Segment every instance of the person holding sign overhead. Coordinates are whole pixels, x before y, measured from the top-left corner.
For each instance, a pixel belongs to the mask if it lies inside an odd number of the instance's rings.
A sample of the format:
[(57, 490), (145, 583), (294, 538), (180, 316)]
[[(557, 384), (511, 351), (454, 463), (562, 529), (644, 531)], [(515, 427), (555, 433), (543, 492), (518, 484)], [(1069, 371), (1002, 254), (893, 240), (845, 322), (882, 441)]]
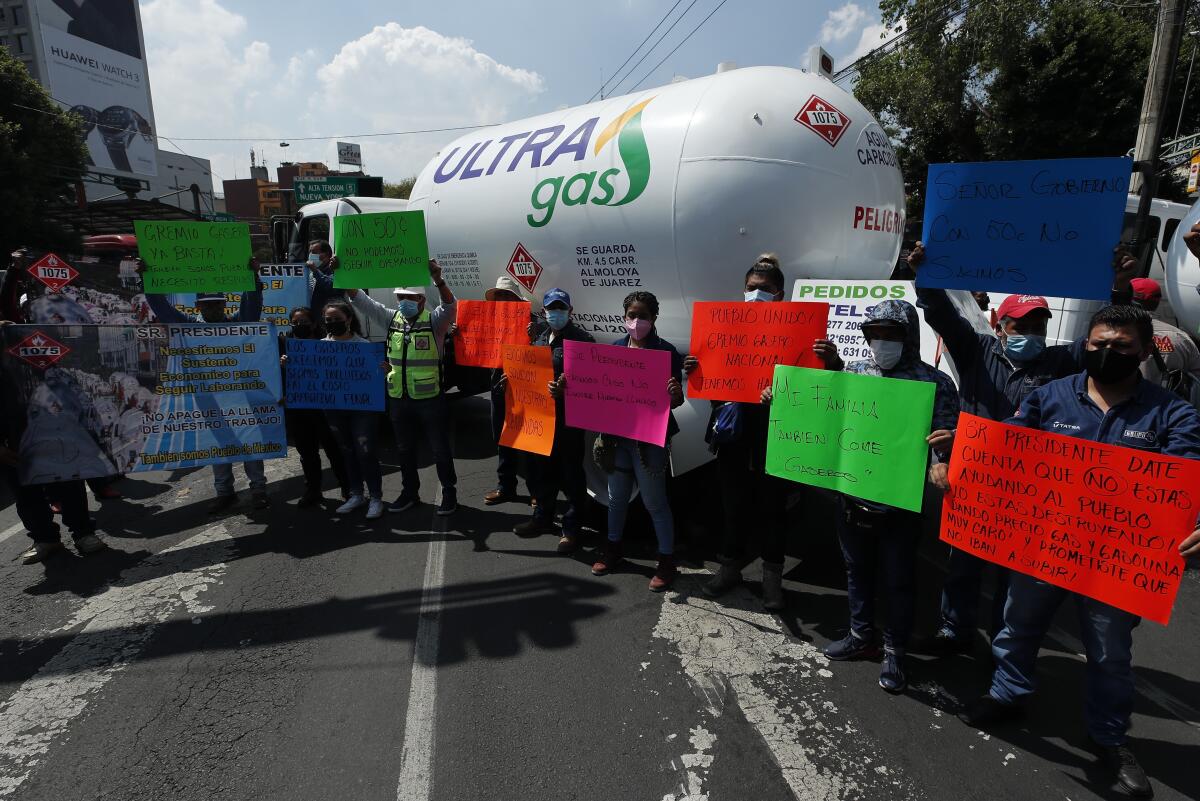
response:
[(442, 361), (446, 335), (456, 316), (456, 298), (442, 277), (442, 270), (435, 259), (428, 262), (429, 274), (439, 293), (440, 304), (432, 310), (426, 309), (426, 287), (397, 287), (394, 292), (398, 306), (391, 310), (358, 289), (347, 289), (353, 307), (372, 323), (387, 328), (387, 358), (391, 368), (387, 376), (388, 405), (401, 460), (402, 492), (388, 509), (392, 512), (403, 512), (418, 504), (420, 481), (417, 463), (417, 440), (420, 435), (428, 436), (443, 494), (436, 514), (446, 516), (457, 510), (456, 477), (450, 440), (448, 407), (442, 389)]
[(546, 326), (539, 330), (531, 324), (533, 346), (550, 347), (555, 378), (546, 389), (555, 400), (556, 411), (553, 447), (548, 458), (530, 454), (527, 461), (535, 504), (532, 519), (514, 526), (514, 533), (524, 537), (556, 532), (554, 514), (560, 487), (569, 503), (562, 517), (561, 536), (557, 547), (558, 553), (570, 553), (576, 549), (581, 517), (589, 500), (583, 464), (584, 452), (584, 431), (565, 425), (564, 388), (564, 341), (594, 342), (594, 338), (573, 322), (570, 295), (562, 289), (553, 288), (543, 296), (543, 307)]
[[(258, 322), (261, 316), (263, 287), (259, 276), (257, 260), (252, 258), (247, 265), (252, 274), (255, 290), (242, 294), (242, 300), (236, 315), (230, 319), (226, 312), (226, 294), (219, 292), (196, 293), (197, 316), (190, 318), (170, 303), (166, 295), (146, 293), (146, 301), (158, 321), (167, 324), (182, 324), (200, 322), (219, 324), (241, 322)], [(216, 497), (208, 509), (209, 514), (220, 514), (234, 505), (237, 500), (234, 484), (233, 464), (229, 463), (212, 464)], [(262, 460), (246, 460), (241, 463), (249, 483), (254, 508), (264, 509), (270, 505), (266, 489), (265, 467)], [(145, 275), (147, 268), (146, 262), (139, 258), (136, 263), (137, 273)]]
[[(921, 514), (840, 494), (836, 527), (847, 569), (847, 592), (851, 625), (844, 639), (827, 645), (822, 651), (830, 660), (852, 660), (875, 656), (879, 652), (874, 638), (876, 578), (880, 565), (886, 594), (888, 619), (883, 635), (884, 657), (878, 685), (890, 693), (901, 693), (907, 685), (905, 656), (914, 621), (917, 548), (921, 530)], [(871, 359), (851, 363), (844, 369), (853, 373), (928, 382), (936, 384), (931, 426), (934, 430), (928, 438), (936, 456), (944, 460), (948, 454), (949, 430), (956, 426), (959, 410), (958, 392), (950, 377), (920, 359), (920, 331), (916, 308), (902, 300), (885, 300), (875, 306), (861, 326), (871, 352)], [(913, 425), (926, 426), (925, 420), (913, 420)]]
[[(719, 551), (720, 567), (716, 575), (701, 586), (706, 595), (717, 597), (742, 582), (742, 570), (746, 563), (745, 548), (747, 539), (755, 539), (763, 565), (763, 603), (767, 610), (779, 610), (785, 607), (782, 584), (786, 534), (786, 501), (792, 490), (791, 482), (767, 474), (765, 470), (769, 409), (766, 405), (714, 401), (705, 439), (716, 456), (723, 508), (723, 533)], [(743, 300), (748, 303), (782, 302), (787, 281), (774, 254), (763, 254), (745, 274)], [(814, 342), (813, 349), (827, 369), (840, 369), (842, 363), (835, 346), (820, 338)], [(701, 366), (696, 356), (688, 356), (682, 365), (685, 373), (692, 373)], [(763, 400), (769, 401), (769, 389), (763, 393)]]
[[(991, 646), (996, 667), (989, 692), (959, 715), (971, 727), (986, 729), (1020, 716), (1024, 705), (1036, 689), (1036, 658), (1058, 606), (1069, 597), (1074, 598), (1087, 659), (1085, 720), (1091, 744), (1124, 790), (1139, 798), (1154, 795), (1150, 782), (1128, 745), (1127, 733), (1134, 704), (1135, 688), (1132, 666), (1132, 633), (1141, 620), (1136, 615), (1025, 574), (1012, 573), (1002, 628)], [(1152, 317), (1143, 309), (1128, 306), (1105, 306), (1091, 318), (1084, 356), (1085, 372), (1051, 382), (1030, 394), (1008, 424), (1172, 456), (1200, 460), (1200, 414), (1184, 400), (1143, 378), (1138, 369), (1154, 349)], [(1184, 537), (1181, 532), (1154, 532), (1166, 537), (1179, 536), (1178, 553), (1184, 557), (1200, 554), (1199, 528)]]
[[(659, 446), (622, 437), (606, 437), (611, 460), (608, 471), (608, 537), (592, 568), (593, 576), (607, 575), (622, 558), (622, 542), (628, 507), (635, 481), (652, 520), (658, 544), (657, 566), (648, 588), (654, 592), (661, 592), (670, 586), (676, 575), (673, 555), (674, 523), (667, 493), (667, 474), (669, 466), (669, 441), (680, 429), (672, 414), (668, 421), (666, 444)], [(671, 365), (667, 389), (672, 409), (683, 404), (682, 375), (682, 357), (671, 343), (658, 336), (655, 326), (659, 311), (658, 299), (650, 292), (635, 291), (624, 298), (624, 321), (629, 334), (613, 342), (615, 346), (665, 351), (670, 354)]]

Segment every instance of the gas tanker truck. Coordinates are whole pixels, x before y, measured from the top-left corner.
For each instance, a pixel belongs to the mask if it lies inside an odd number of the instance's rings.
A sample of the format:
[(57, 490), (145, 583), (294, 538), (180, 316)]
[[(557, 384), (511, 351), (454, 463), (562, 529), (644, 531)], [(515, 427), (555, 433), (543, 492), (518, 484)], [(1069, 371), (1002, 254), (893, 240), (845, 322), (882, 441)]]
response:
[[(874, 279), (889, 277), (897, 259), (904, 227), (904, 187), (896, 156), (883, 129), (854, 97), (822, 76), (790, 68), (757, 67), (736, 69), (472, 132), (444, 146), (420, 173), (406, 208), (424, 210), (431, 255), (441, 262), (444, 276), (458, 298), (477, 299), (506, 271), (520, 282), (537, 304), (545, 290), (558, 286), (570, 292), (577, 322), (605, 343), (624, 333), (622, 299), (633, 290), (652, 291), (661, 303), (658, 332), (685, 352), (688, 347), (691, 308), (696, 301), (742, 300), (743, 275), (762, 252), (777, 253), (789, 282), (797, 278)], [(292, 232), (293, 254), (312, 238), (329, 238), (331, 216), (401, 208), (404, 202), (352, 197), (305, 206)], [(709, 414), (708, 401), (690, 401), (675, 413), (683, 431), (673, 440), (673, 466), (677, 476), (710, 459), (702, 437)], [(371, 293), (391, 303), (390, 288)]]
[(1200, 201), (1187, 212), (1171, 240), (1166, 260), (1164, 289), (1178, 326), (1194, 338), (1200, 336), (1200, 262), (1187, 248), (1182, 237), (1194, 225), (1200, 221)]

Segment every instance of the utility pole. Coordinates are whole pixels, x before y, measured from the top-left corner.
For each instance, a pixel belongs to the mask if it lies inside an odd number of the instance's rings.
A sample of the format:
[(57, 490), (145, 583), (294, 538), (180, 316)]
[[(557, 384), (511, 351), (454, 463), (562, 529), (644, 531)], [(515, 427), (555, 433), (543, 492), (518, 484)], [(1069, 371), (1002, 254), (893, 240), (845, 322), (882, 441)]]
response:
[(1186, 13), (1186, 0), (1160, 0), (1158, 18), (1153, 42), (1134, 152), (1134, 172), (1131, 177), (1130, 192), (1140, 194), (1139, 205), (1135, 220), (1132, 241), (1141, 266), (1141, 274), (1145, 275), (1150, 267), (1149, 252), (1145, 242), (1145, 230), (1155, 186), (1156, 163), (1163, 131), (1164, 119), (1171, 80), (1178, 54)]

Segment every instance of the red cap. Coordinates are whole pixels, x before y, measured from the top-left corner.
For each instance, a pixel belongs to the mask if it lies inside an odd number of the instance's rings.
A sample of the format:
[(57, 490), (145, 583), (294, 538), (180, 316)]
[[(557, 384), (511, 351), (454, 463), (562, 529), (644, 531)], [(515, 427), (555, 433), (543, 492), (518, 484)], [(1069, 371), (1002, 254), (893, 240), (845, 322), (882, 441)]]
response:
[(1133, 293), (1133, 298), (1139, 300), (1157, 300), (1161, 299), (1162, 293), (1161, 286), (1156, 280), (1148, 278), (1135, 278), (1130, 281), (1130, 285)]
[(1023, 317), (1032, 311), (1040, 309), (1046, 311), (1050, 316), (1050, 310), (1046, 300), (1043, 296), (1023, 295), (1008, 295), (1000, 305), (997, 311), (997, 316), (1001, 319), (1006, 318), (1018, 319)]

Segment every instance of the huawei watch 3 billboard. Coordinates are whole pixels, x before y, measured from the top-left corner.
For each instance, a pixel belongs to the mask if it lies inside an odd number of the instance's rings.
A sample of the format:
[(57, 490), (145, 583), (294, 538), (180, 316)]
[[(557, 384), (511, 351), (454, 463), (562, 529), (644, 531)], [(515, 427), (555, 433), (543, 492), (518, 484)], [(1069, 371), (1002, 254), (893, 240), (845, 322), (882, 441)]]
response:
[(99, 171), (141, 175), (156, 175), (156, 150), (147, 67), (140, 34), (136, 0), (36, 0), (45, 56), (46, 80), (52, 96), (82, 118), (81, 136), (85, 139), (91, 165)]

